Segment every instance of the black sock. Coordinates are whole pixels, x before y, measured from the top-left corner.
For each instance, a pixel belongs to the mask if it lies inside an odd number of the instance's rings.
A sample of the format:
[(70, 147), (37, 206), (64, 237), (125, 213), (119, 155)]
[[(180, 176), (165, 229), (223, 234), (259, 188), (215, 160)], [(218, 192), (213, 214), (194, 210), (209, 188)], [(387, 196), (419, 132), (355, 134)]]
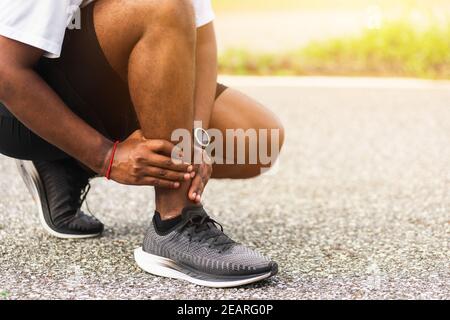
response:
[(166, 220), (162, 220), (161, 217), (160, 213), (156, 210), (154, 216), (153, 220), (154, 220), (157, 231), (161, 232), (165, 232), (169, 230), (179, 223), (181, 221), (182, 217), (181, 215), (171, 219)]

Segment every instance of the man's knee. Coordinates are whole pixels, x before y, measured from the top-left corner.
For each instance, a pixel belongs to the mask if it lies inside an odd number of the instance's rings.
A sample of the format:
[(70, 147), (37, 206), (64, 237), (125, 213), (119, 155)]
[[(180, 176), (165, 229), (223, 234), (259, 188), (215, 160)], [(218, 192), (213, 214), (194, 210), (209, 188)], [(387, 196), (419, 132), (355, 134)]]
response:
[(257, 148), (253, 148), (253, 150), (258, 150), (256, 155), (250, 151), (252, 148), (249, 141), (247, 145), (247, 159), (258, 159), (254, 165), (247, 166), (243, 178), (250, 178), (258, 176), (273, 167), (277, 161), (281, 152), (281, 150), (284, 144), (285, 136), (285, 130), (281, 122), (275, 118), (268, 120), (263, 132), (266, 134), (265, 138), (261, 138), (261, 131), (258, 135), (258, 139)]
[[(267, 120), (266, 128), (268, 128), (267, 146), (267, 150), (271, 150), (271, 154), (273, 154), (275, 158), (277, 158), (284, 144), (285, 138), (285, 129), (281, 121), (274, 115), (271, 119)], [(273, 139), (277, 139), (277, 141), (273, 141)], [(275, 148), (277, 150), (272, 150)]]
[(191, 29), (195, 29), (195, 13), (192, 1), (188, 0), (163, 0), (161, 4), (160, 10), (161, 19), (164, 19), (168, 25), (176, 28)]
[(285, 130), (283, 125), (280, 120), (275, 117), (269, 121), (267, 121), (267, 125), (264, 127), (269, 128), (266, 132), (267, 132), (267, 136), (264, 141), (259, 141), (259, 145), (260, 144), (266, 142), (267, 146), (263, 149), (268, 153), (266, 160), (269, 159), (269, 163), (260, 159), (258, 163), (255, 167), (254, 174), (253, 176), (258, 176), (263, 172), (273, 167), (278, 159), (284, 144), (285, 138)]
[[(285, 138), (285, 131), (284, 127), (280, 121), (276, 120), (275, 124), (272, 127), (269, 131), (269, 132), (273, 132), (273, 135), (269, 134), (267, 150), (270, 150), (271, 160), (271, 164), (270, 162), (269, 166), (273, 166), (275, 162), (278, 158), (284, 144)], [(273, 141), (273, 139), (278, 139), (278, 141)]]
[(162, 28), (166, 30), (175, 31), (189, 37), (195, 36), (196, 27), (195, 22), (195, 11), (191, 0), (166, 0), (162, 1), (158, 0), (147, 0), (138, 2), (137, 4), (145, 15), (144, 20), (145, 18), (146, 27), (151, 27), (145, 29), (155, 29)]
[(285, 140), (285, 129), (283, 125), (279, 120), (278, 122), (277, 129), (279, 132), (279, 146), (280, 152), (284, 144)]

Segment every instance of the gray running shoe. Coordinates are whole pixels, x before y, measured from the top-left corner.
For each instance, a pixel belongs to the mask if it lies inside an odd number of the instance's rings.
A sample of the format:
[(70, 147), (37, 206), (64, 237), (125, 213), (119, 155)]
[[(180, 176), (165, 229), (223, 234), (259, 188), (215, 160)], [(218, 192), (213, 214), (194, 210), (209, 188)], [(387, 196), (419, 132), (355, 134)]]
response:
[(103, 224), (94, 217), (87, 215), (81, 211), (81, 207), (90, 189), (89, 179), (93, 176), (78, 165), (75, 160), (69, 158), (55, 161), (31, 161), (15, 160), (20, 174), (33, 198), (36, 202), (38, 206), (39, 217), (42, 225), (48, 233), (56, 237), (66, 239), (74, 239), (89, 238), (99, 236), (102, 232), (104, 228)]
[[(276, 274), (278, 270), (277, 264), (253, 250), (234, 241), (224, 234), (221, 226), (215, 221), (209, 217), (202, 207), (188, 207), (183, 210), (181, 221), (165, 233), (160, 233), (156, 228), (154, 220), (144, 239), (143, 247), (136, 249), (134, 254), (137, 264), (145, 271), (155, 275), (183, 280), (202, 286), (221, 288), (239, 286), (259, 281), (270, 277)], [(220, 226), (219, 230), (216, 225)]]

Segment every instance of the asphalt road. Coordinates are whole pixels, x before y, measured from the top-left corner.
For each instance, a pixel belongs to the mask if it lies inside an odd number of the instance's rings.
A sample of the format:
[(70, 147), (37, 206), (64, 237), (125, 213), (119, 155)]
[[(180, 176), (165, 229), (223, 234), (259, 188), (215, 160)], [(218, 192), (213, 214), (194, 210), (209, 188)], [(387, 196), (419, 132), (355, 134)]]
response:
[(152, 189), (126, 187), (96, 179), (88, 200), (92, 211), (108, 226), (103, 238), (80, 241), (61, 241), (46, 235), (38, 223), (35, 206), (18, 176), (12, 161), (4, 157), (0, 158), (0, 299), (76, 299), (80, 298), (159, 299), (203, 298), (272, 299), (373, 299), (377, 298), (402, 299), (450, 299), (450, 143), (450, 85), (411, 81), (307, 79), (287, 81), (244, 81), (224, 79), (245, 86), (243, 90), (270, 106), (285, 121), (288, 137), (277, 173), (248, 181), (211, 181), (206, 197), (206, 205), (214, 215), (237, 240), (256, 247), (279, 262), (281, 271), (275, 279), (238, 289), (210, 289), (145, 274), (133, 263), (132, 252), (140, 243), (149, 220), (153, 200)]

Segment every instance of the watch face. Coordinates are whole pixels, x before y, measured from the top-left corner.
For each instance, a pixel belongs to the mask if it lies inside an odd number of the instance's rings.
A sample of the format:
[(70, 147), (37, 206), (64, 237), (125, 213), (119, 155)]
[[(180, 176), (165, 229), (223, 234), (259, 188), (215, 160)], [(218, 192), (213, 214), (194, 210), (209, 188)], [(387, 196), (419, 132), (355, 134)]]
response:
[(205, 130), (202, 128), (195, 128), (194, 131), (195, 143), (200, 146), (200, 147), (205, 148), (210, 144), (210, 137), (206, 130)]

